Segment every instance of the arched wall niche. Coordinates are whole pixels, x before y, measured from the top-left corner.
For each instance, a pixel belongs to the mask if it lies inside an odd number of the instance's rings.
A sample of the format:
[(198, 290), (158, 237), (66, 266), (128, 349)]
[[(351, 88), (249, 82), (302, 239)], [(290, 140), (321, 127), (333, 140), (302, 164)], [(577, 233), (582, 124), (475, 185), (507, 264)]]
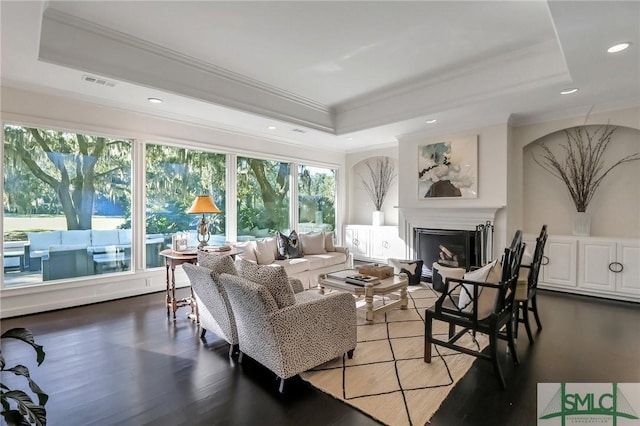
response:
[(570, 118), (539, 123), (524, 126), (516, 128), (516, 140), (522, 148), (550, 134), (573, 127), (580, 126), (589, 126), (593, 125), (597, 126), (609, 124), (613, 126), (624, 127), (640, 130), (640, 108), (631, 108), (627, 109), (582, 115)]
[(398, 225), (398, 210), (397, 208), (399, 196), (398, 179), (399, 165), (397, 157), (389, 155), (379, 155), (374, 154), (370, 154), (353, 163), (350, 169), (351, 183), (351, 194), (349, 202), (350, 208), (350, 224), (372, 225), (372, 212), (375, 211), (375, 207), (363, 186), (362, 178), (368, 178), (369, 174), (369, 169), (365, 166), (368, 160), (373, 166), (378, 159), (387, 158), (389, 159), (394, 168), (396, 176), (385, 199), (382, 210), (384, 213), (384, 225)]
[[(553, 129), (540, 126), (538, 137), (523, 142), (522, 151), (523, 227), (527, 233), (536, 233), (542, 222), (549, 226), (550, 233), (558, 235), (570, 235), (576, 208), (564, 182), (555, 177), (535, 162), (534, 155), (539, 155), (540, 151), (537, 143), (545, 143), (559, 158), (564, 159), (560, 145), (566, 143), (565, 129), (578, 126), (586, 127), (590, 134), (602, 126), (608, 124), (616, 127), (613, 139), (603, 157), (605, 168), (627, 155), (640, 152), (640, 128), (615, 123), (622, 121), (610, 119), (586, 124), (578, 123)], [(591, 217), (591, 236), (631, 238), (640, 238), (640, 160), (620, 165), (610, 172), (601, 183), (587, 209)]]

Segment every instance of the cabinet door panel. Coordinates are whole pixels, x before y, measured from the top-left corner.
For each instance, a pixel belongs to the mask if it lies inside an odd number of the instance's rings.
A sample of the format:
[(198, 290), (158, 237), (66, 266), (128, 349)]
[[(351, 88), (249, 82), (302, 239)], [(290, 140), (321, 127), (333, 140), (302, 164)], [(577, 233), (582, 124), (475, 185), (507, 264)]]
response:
[(405, 258), (405, 246), (403, 241), (399, 238), (397, 227), (371, 227), (371, 257), (386, 263), (389, 258)]
[(367, 258), (369, 255), (368, 245), (369, 243), (369, 233), (368, 229), (363, 229), (356, 227), (345, 227), (345, 243), (348, 248), (355, 258)]
[(640, 243), (618, 243), (617, 250), (617, 262), (621, 263), (623, 267), (622, 272), (616, 274), (616, 279), (617, 291), (631, 294), (640, 295)]
[(611, 292), (615, 290), (615, 274), (609, 270), (610, 263), (615, 261), (616, 251), (616, 244), (611, 242), (598, 242), (580, 241), (579, 246), (579, 258), (578, 269), (579, 273), (578, 282), (578, 286), (586, 289)]
[(545, 255), (548, 259), (548, 263), (543, 268), (543, 281), (546, 283), (569, 287), (576, 287), (576, 282), (577, 241), (573, 240), (562, 240), (549, 238), (545, 248)]

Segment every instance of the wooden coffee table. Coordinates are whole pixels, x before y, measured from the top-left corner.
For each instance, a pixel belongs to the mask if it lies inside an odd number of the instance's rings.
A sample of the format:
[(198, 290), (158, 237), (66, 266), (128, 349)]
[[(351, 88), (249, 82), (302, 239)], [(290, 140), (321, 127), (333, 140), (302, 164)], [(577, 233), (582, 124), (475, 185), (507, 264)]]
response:
[[(358, 297), (364, 296), (365, 300), (365, 306), (359, 309), (364, 313), (365, 319), (367, 324), (373, 324), (374, 315), (377, 313), (382, 313), (395, 308), (399, 306), (403, 310), (407, 309), (407, 289), (408, 281), (406, 277), (395, 275), (392, 277), (381, 280), (378, 284), (366, 284), (363, 286), (346, 283), (344, 279), (332, 278), (325, 275), (321, 275), (318, 280), (321, 294), (324, 294), (325, 288), (352, 293)], [(374, 307), (373, 302), (374, 296), (383, 296), (393, 300), (393, 301), (382, 306)], [(358, 270), (352, 270), (353, 275), (358, 274)]]

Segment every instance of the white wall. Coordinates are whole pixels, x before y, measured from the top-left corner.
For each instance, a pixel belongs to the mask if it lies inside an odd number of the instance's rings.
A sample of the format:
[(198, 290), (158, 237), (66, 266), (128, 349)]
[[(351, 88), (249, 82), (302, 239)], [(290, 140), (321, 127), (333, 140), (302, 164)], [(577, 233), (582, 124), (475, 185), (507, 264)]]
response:
[[(277, 142), (180, 121), (161, 118), (47, 94), (41, 94), (2, 86), (1, 114), (3, 122), (44, 127), (157, 142), (175, 143), (184, 146), (269, 158), (275, 158), (331, 167), (338, 170), (338, 176), (344, 176), (344, 154)], [(3, 289), (0, 295), (0, 316), (7, 317), (84, 304), (164, 290), (165, 286), (165, 275), (164, 268), (147, 271), (141, 270), (109, 277), (90, 277), (56, 283), (43, 283), (35, 286)], [(144, 201), (138, 206), (133, 206), (138, 212), (134, 222), (134, 232), (138, 241), (143, 241), (143, 230), (135, 224), (144, 223)], [(339, 210), (345, 210), (346, 199), (344, 179), (338, 180)], [(188, 281), (180, 268), (176, 272), (178, 286), (188, 285)], [(158, 303), (164, 303), (164, 295), (158, 295)]]
[[(419, 208), (427, 209), (448, 208), (494, 207), (499, 209), (496, 215), (494, 241), (494, 247), (504, 247), (506, 243), (507, 212), (504, 208), (507, 204), (507, 160), (508, 128), (507, 124), (502, 124), (474, 130), (459, 134), (436, 136), (410, 135), (399, 137), (399, 207), (412, 209)], [(428, 144), (465, 138), (476, 135), (478, 139), (478, 198), (470, 199), (442, 198), (423, 199), (418, 197), (418, 146)]]
[[(506, 224), (506, 235), (512, 235), (518, 229), (526, 231), (522, 229), (521, 223), (523, 203), (523, 196), (522, 185), (523, 175), (521, 167), (515, 167), (507, 166), (507, 173), (508, 184), (507, 189), (507, 206), (504, 210), (507, 215)], [(516, 164), (522, 164), (522, 150), (515, 142), (514, 129), (509, 125), (508, 132), (507, 156), (509, 165)]]
[[(537, 149), (531, 143), (539, 140), (555, 148), (566, 140), (562, 129), (584, 124), (585, 116), (579, 116), (574, 118), (530, 125), (514, 129), (514, 144), (521, 150), (522, 188), (522, 214), (519, 222), (526, 232), (536, 234), (543, 223), (548, 224), (550, 234), (563, 235), (572, 235), (572, 220), (575, 210), (573, 202), (563, 182), (555, 178), (535, 163), (531, 154)], [(598, 190), (587, 210), (591, 217), (591, 236), (640, 238), (640, 161), (621, 165), (607, 176)], [(610, 123), (619, 127), (605, 155), (605, 164), (610, 164), (625, 155), (640, 151), (640, 109), (628, 109), (597, 114), (589, 117), (587, 125), (596, 125)], [(510, 167), (518, 168), (518, 164), (514, 160)]]

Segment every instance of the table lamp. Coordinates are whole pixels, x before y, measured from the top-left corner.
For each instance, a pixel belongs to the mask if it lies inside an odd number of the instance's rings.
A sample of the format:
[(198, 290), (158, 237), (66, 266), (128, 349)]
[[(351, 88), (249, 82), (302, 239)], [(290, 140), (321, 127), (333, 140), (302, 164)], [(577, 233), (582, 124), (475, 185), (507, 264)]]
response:
[(190, 208), (187, 212), (189, 214), (202, 214), (202, 218), (201, 218), (197, 228), (198, 232), (196, 237), (200, 243), (199, 248), (207, 246), (210, 236), (210, 235), (205, 217), (205, 214), (215, 213), (219, 213), (221, 212), (215, 204), (211, 196), (207, 195), (198, 195)]

